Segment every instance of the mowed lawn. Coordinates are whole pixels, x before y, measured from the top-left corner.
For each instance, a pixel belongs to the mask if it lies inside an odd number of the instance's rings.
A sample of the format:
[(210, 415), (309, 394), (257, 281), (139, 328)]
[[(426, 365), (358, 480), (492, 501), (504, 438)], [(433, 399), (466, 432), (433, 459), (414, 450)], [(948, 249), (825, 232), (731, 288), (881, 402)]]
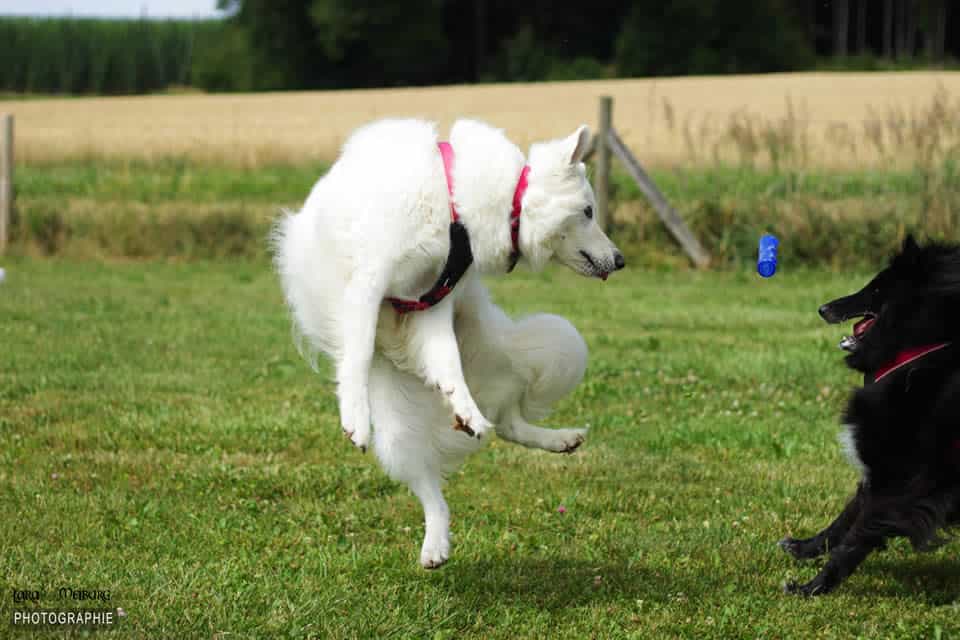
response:
[(12, 259), (0, 291), (0, 514), (3, 638), (10, 634), (11, 589), (55, 591), (62, 586), (111, 591), (110, 605), (127, 611), (116, 637), (161, 638), (519, 638), (733, 638), (960, 638), (960, 541), (921, 556), (900, 542), (873, 558), (834, 595), (808, 601), (781, 594), (784, 580), (812, 578), (817, 565), (797, 565), (775, 546), (782, 535), (811, 533), (838, 512), (857, 479), (835, 445), (839, 410), (857, 377), (843, 367), (836, 344), (846, 327), (826, 327), (815, 314), (818, 304), (862, 284), (866, 274), (797, 273), (786, 258), (781, 273), (767, 282), (747, 273), (646, 272), (629, 268), (602, 284), (554, 268), (542, 275), (518, 273), (493, 282), (496, 299), (512, 312), (553, 311), (570, 317), (588, 341), (592, 358), (585, 382), (560, 406), (549, 424), (591, 426), (587, 443), (572, 457), (531, 451), (494, 440), (451, 479), (446, 493), (453, 514), (454, 556), (445, 568), (428, 573), (416, 563), (423, 529), (419, 503), (341, 435), (328, 371), (318, 377), (296, 355), (276, 281), (266, 263), (97, 263)]

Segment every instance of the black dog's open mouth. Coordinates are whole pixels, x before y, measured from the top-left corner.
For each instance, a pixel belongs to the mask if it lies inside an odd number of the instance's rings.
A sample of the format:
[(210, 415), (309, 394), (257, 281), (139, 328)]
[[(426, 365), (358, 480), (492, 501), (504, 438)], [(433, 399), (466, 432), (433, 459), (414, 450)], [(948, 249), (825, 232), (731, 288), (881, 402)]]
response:
[(841, 341), (839, 347), (849, 352), (855, 351), (861, 341), (866, 335), (875, 323), (877, 319), (876, 315), (871, 313), (867, 313), (863, 315), (862, 319), (855, 323), (853, 327), (853, 334), (850, 336), (845, 336)]

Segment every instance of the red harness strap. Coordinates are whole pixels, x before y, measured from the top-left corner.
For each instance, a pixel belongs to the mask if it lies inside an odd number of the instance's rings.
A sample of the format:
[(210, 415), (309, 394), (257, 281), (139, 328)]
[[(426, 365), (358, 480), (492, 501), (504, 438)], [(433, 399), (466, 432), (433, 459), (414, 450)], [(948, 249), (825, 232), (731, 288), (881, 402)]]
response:
[(882, 367), (874, 375), (874, 383), (878, 382), (882, 379), (901, 368), (926, 356), (949, 346), (952, 343), (940, 343), (926, 346), (910, 348), (900, 352), (892, 362)]
[[(898, 353), (894, 360), (881, 368), (873, 375), (873, 383), (878, 383), (883, 379), (904, 367), (933, 353), (938, 352), (948, 347), (953, 343), (939, 343), (925, 346), (906, 349)], [(950, 443), (951, 450), (946, 454), (960, 466), (960, 437)]]
[[(448, 190), (451, 219), (450, 228), (450, 249), (444, 269), (434, 286), (417, 300), (408, 300), (392, 297), (386, 298), (400, 314), (427, 309), (437, 304), (449, 294), (472, 263), (473, 259), (468, 233), (460, 220), (454, 201), (453, 167), (455, 156), (452, 146), (447, 142), (438, 142), (438, 146), (443, 162)], [(510, 271), (519, 259), (519, 229), (522, 199), (527, 187), (529, 167), (525, 166), (519, 178), (514, 194), (510, 218), (512, 249)]]

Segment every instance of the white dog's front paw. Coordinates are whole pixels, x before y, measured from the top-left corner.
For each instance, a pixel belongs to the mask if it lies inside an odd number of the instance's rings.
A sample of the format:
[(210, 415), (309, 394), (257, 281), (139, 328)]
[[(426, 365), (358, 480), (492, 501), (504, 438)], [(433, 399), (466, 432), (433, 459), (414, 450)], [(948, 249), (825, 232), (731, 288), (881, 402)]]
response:
[(435, 569), (440, 567), (449, 559), (450, 547), (449, 539), (446, 535), (435, 539), (425, 538), (421, 551), (420, 560), (421, 565), (427, 569)]
[(446, 387), (441, 384), (437, 384), (437, 389), (443, 396), (454, 414), (453, 429), (463, 432), (472, 437), (481, 439), (494, 427), (481, 413), (465, 386), (461, 388), (455, 387)]
[(366, 391), (362, 393), (346, 395), (341, 398), (340, 407), (341, 425), (344, 432), (353, 444), (365, 452), (369, 444), (371, 435), (369, 402)]
[(587, 429), (558, 429), (551, 432), (549, 439), (544, 448), (550, 451), (561, 453), (571, 453), (578, 449), (585, 440)]
[(488, 421), (478, 411), (466, 416), (455, 415), (454, 430), (461, 431), (472, 437), (482, 439), (494, 426)]

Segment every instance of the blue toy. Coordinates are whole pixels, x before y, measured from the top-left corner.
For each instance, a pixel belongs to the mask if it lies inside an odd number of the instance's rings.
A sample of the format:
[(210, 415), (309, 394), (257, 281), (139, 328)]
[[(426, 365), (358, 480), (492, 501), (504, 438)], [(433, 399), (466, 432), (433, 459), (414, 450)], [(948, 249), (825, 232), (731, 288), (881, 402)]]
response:
[(767, 234), (760, 238), (758, 255), (757, 270), (759, 275), (765, 278), (771, 277), (775, 274), (777, 266), (777, 253), (779, 242), (775, 236)]

